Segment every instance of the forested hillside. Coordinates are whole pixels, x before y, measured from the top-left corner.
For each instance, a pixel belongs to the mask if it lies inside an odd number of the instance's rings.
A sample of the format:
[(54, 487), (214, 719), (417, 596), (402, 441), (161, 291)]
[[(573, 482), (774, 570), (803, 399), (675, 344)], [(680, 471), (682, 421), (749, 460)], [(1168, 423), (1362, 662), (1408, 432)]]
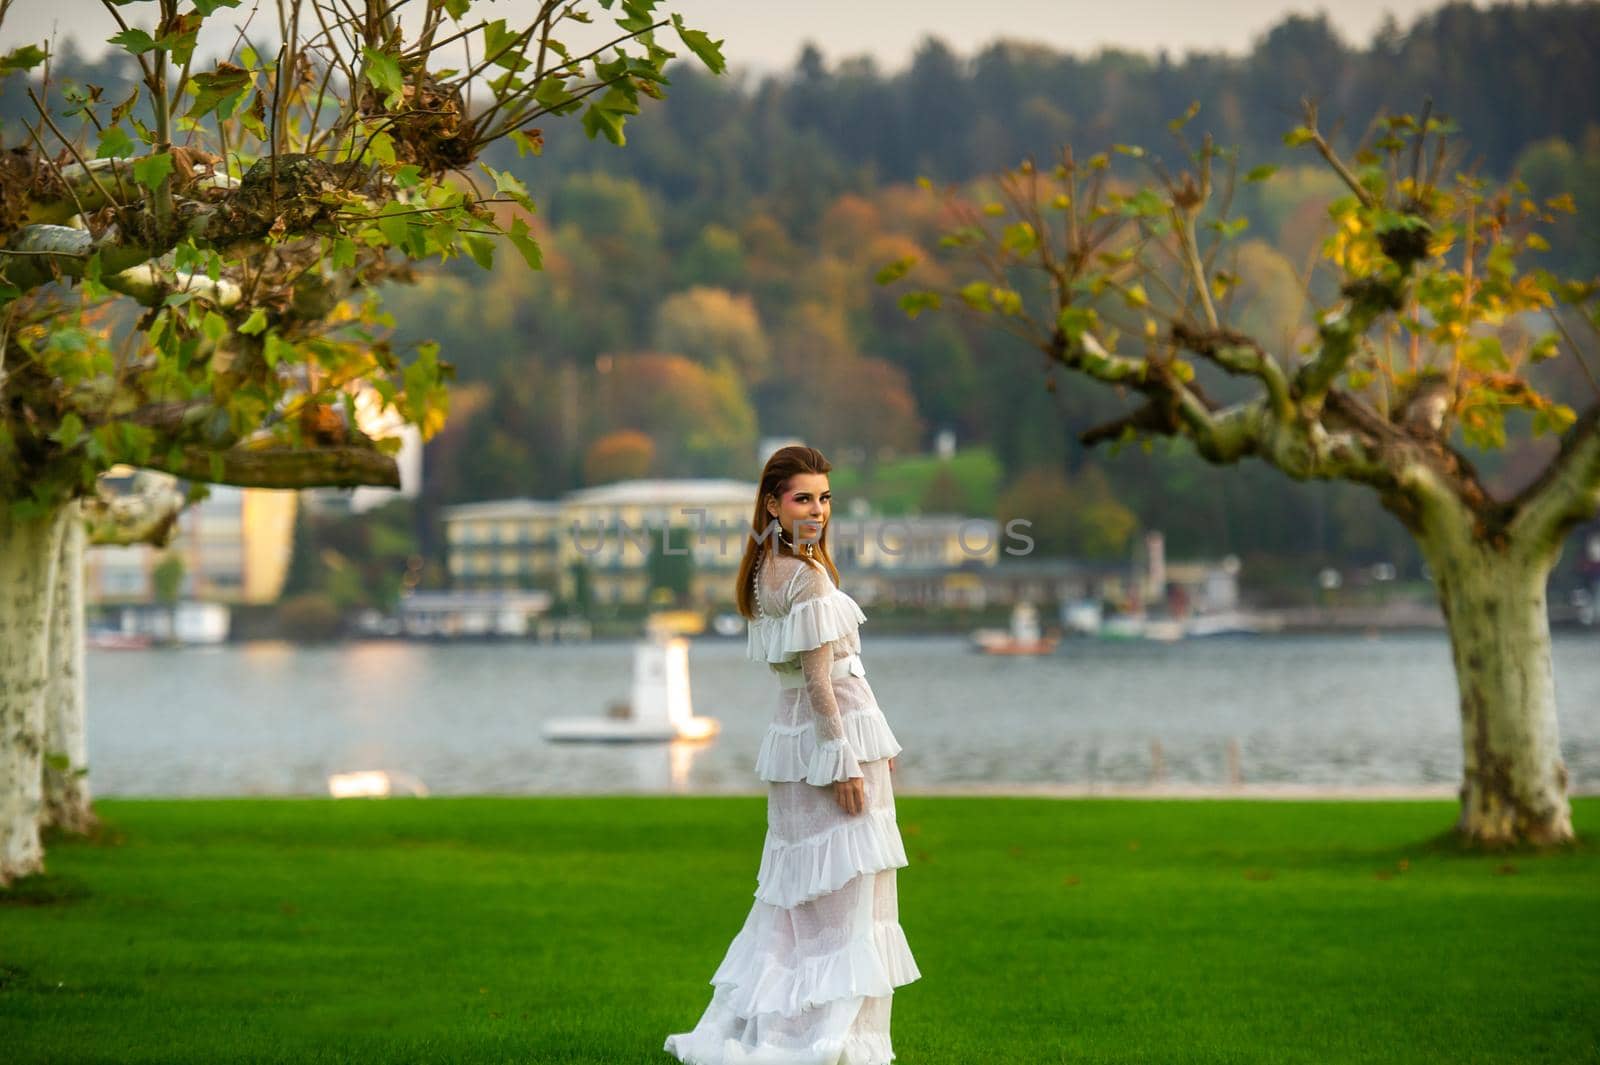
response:
[[(1167, 148), (1169, 120), (1200, 104), (1192, 126), (1240, 148), (1241, 166), (1280, 165), (1271, 180), (1240, 186), (1238, 207), (1252, 222), (1239, 248), (1237, 305), (1257, 335), (1281, 338), (1290, 360), (1337, 179), (1282, 143), (1309, 94), (1346, 149), (1362, 140), (1378, 113), (1432, 108), (1458, 126), (1456, 165), (1491, 176), (1522, 175), (1536, 194), (1572, 191), (1579, 210), (1551, 240), (1550, 266), (1590, 276), (1600, 261), (1600, 3), (1444, 7), (1406, 27), (1389, 23), (1369, 42), (1342, 41), (1324, 17), (1290, 17), (1263, 35), (1248, 55), (1063, 54), (1012, 41), (971, 48), (928, 40), (905, 71), (878, 71), (870, 61), (804, 51), (784, 76), (738, 82), (678, 69), (669, 99), (629, 130), (625, 151), (566, 128), (546, 132), (542, 155), (495, 160), (516, 169), (533, 193), (544, 271), (505, 255), (491, 273), (445, 270), (388, 296), (407, 336), (436, 338), (459, 371), (449, 426), (428, 445), (423, 518), (445, 503), (513, 495), (548, 497), (585, 484), (639, 475), (754, 477), (760, 437), (798, 435), (835, 457), (841, 509), (857, 494), (885, 509), (965, 510), (1005, 517), (1071, 512), (1042, 544), (1077, 554), (1121, 557), (1137, 528), (1162, 528), (1176, 556), (1232, 551), (1260, 561), (1338, 558), (1415, 564), (1412, 546), (1394, 521), (1354, 487), (1307, 483), (1283, 492), (1269, 470), (1218, 471), (1178, 451), (1084, 450), (1076, 434), (1116, 414), (1118, 399), (1050, 381), (1036, 354), (946, 321), (909, 321), (872, 279), (878, 267), (934, 239), (940, 204), (916, 180), (961, 183), (1071, 142), (1083, 155), (1127, 142)], [(941, 429), (988, 456), (947, 477), (896, 463), (926, 451)], [(1514, 485), (1533, 456), (1515, 451), (1483, 461), (1492, 484)], [(82, 76), (82, 62), (62, 55), (57, 75)], [(1574, 375), (1568, 395), (1586, 396), (1593, 383)]]

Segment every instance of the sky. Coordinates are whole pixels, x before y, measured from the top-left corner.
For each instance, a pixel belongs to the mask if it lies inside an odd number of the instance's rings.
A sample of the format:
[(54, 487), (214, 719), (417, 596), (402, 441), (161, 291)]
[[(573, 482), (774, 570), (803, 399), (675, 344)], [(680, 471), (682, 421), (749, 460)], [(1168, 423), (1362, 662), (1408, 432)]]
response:
[[(662, 6), (684, 13), (689, 24), (725, 41), (724, 50), (734, 68), (760, 74), (789, 69), (805, 42), (814, 42), (830, 61), (870, 53), (885, 72), (903, 68), (922, 39), (936, 35), (963, 56), (998, 38), (1025, 40), (1084, 55), (1108, 46), (1153, 53), (1164, 48), (1177, 57), (1190, 50), (1244, 52), (1255, 38), (1288, 14), (1326, 11), (1346, 41), (1363, 46), (1389, 11), (1405, 26), (1421, 13), (1439, 6), (1438, 0), (1338, 0), (1334, 3), (1286, 3), (1280, 0), (1024, 0), (679, 0)], [(117, 31), (99, 0), (14, 0), (0, 31), (0, 40), (7, 48), (56, 33), (77, 35), (85, 49)], [(489, 9), (513, 21), (517, 12), (533, 9), (537, 0), (501, 0)], [(155, 4), (147, 1), (120, 8), (132, 23), (148, 22)], [(247, 0), (238, 10), (219, 12), (214, 21), (236, 25), (254, 2)], [(270, 23), (267, 0), (260, 0), (263, 8), (257, 24)]]

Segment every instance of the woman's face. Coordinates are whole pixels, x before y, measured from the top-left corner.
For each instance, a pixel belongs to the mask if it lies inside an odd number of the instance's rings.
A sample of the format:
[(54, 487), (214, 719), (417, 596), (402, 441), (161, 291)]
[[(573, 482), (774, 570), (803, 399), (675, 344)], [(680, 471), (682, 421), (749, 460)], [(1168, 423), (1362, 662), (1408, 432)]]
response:
[(831, 495), (827, 476), (823, 474), (798, 474), (793, 476), (776, 501), (769, 497), (767, 506), (769, 515), (779, 519), (785, 536), (798, 544), (820, 542), (822, 531), (831, 514)]

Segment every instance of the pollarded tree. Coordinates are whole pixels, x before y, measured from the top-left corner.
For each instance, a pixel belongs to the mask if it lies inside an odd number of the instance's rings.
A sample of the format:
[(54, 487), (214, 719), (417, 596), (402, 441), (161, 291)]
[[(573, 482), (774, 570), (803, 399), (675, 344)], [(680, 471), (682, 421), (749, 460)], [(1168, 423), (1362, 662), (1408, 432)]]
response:
[[(1572, 839), (1566, 770), (1560, 754), (1545, 587), (1568, 533), (1600, 507), (1600, 392), (1577, 340), (1596, 326), (1595, 283), (1566, 281), (1521, 265), (1522, 256), (1547, 246), (1534, 227), (1571, 206), (1567, 196), (1535, 203), (1514, 185), (1497, 191), (1461, 173), (1444, 185), (1445, 125), (1402, 115), (1379, 123), (1379, 140), (1347, 161), (1328, 145), (1308, 104), (1305, 123), (1287, 135), (1289, 145), (1311, 145), (1349, 189), (1330, 209), (1334, 228), (1323, 251), (1338, 297), (1307, 326), (1300, 352), (1278, 351), (1231, 325), (1229, 246), (1246, 221), (1229, 217), (1235, 158), (1206, 141), (1193, 150), (1181, 131), (1189, 116), (1172, 123), (1185, 157), (1176, 173), (1142, 148), (1128, 146), (1080, 161), (1067, 149), (1053, 168), (1024, 165), (997, 178), (994, 197), (979, 204), (951, 194), (954, 227), (943, 239), (973, 280), (906, 292), (900, 301), (909, 314), (951, 305), (1028, 340), (1058, 370), (1144, 397), (1137, 410), (1082, 435), (1083, 442), (1184, 437), (1205, 460), (1222, 466), (1255, 457), (1295, 479), (1345, 480), (1368, 486), (1413, 535), (1430, 568), (1449, 631), (1460, 696), (1464, 765), (1457, 832), (1477, 843), (1560, 842)], [(1561, 437), (1541, 474), (1512, 498), (1496, 498), (1477, 473), (1464, 447), (1503, 448), (1508, 422)], [(1245, 381), (1246, 397), (1224, 405), (1209, 396), (1196, 375), (1197, 364)], [(1561, 370), (1593, 395), (1583, 415), (1546, 393)], [(1143, 183), (1113, 176), (1118, 158), (1149, 167), (1155, 177)], [(893, 284), (917, 266), (909, 256), (883, 268), (878, 280)], [(1266, 180), (1273, 168), (1261, 166), (1244, 180)]]
[[(411, 262), (465, 255), (488, 266), (502, 236), (536, 267), (540, 256), (525, 219), (533, 204), (519, 179), (477, 161), (486, 147), (505, 138), (538, 155), (541, 122), (579, 113), (585, 130), (619, 144), (642, 95), (663, 95), (666, 65), (679, 42), (715, 72), (724, 67), (717, 42), (656, 10), (655, 0), (565, 0), (536, 3), (513, 25), (481, 0), (283, 0), (238, 13), (228, 56), (210, 64), (196, 54), (201, 31), (239, 0), (106, 0), (106, 33), (138, 63), (139, 84), (128, 100), (112, 101), (94, 86), (69, 87), (67, 114), (50, 114), (47, 75), (30, 88), (38, 119), (6, 135), (0, 169), (0, 883), (43, 868), (39, 828), (52, 655), (50, 633), (63, 551), (70, 560), (83, 500), (98, 501), (97, 476), (117, 464), (163, 470), (188, 480), (273, 488), (398, 483), (395, 438), (373, 440), (356, 420), (355, 393), (368, 388), (429, 438), (444, 421), (449, 369), (430, 345), (405, 362), (381, 338), (386, 321), (371, 291), (376, 281), (405, 278)], [(46, 50), (28, 45), (0, 58), (0, 73), (30, 78), (49, 72)], [(268, 55), (248, 42), (279, 41)]]

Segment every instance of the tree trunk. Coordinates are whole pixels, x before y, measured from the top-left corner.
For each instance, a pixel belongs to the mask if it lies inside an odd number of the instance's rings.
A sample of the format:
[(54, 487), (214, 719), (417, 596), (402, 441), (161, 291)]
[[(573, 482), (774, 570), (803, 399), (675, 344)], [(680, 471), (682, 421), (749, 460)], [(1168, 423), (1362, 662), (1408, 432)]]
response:
[(78, 500), (67, 505), (68, 512), (61, 540), (50, 627), (49, 675), (46, 693), (42, 824), (85, 835), (95, 828), (97, 821), (92, 809), (87, 766), (86, 725), (84, 599), (84, 554), (87, 535)]
[(1477, 844), (1500, 845), (1522, 842), (1544, 844), (1573, 840), (1566, 770), (1560, 750), (1546, 593), (1547, 580), (1556, 558), (1530, 560), (1515, 550), (1501, 552), (1480, 544), (1455, 542), (1449, 549), (1425, 549), (1448, 625), (1460, 697), (1464, 766), (1458, 833)]
[(36, 518), (18, 519), (11, 515), (7, 500), (0, 498), (0, 886), (16, 878), (44, 871), (40, 829), (46, 693), (49, 678), (50, 616), (61, 539), (69, 508), (57, 507)]

